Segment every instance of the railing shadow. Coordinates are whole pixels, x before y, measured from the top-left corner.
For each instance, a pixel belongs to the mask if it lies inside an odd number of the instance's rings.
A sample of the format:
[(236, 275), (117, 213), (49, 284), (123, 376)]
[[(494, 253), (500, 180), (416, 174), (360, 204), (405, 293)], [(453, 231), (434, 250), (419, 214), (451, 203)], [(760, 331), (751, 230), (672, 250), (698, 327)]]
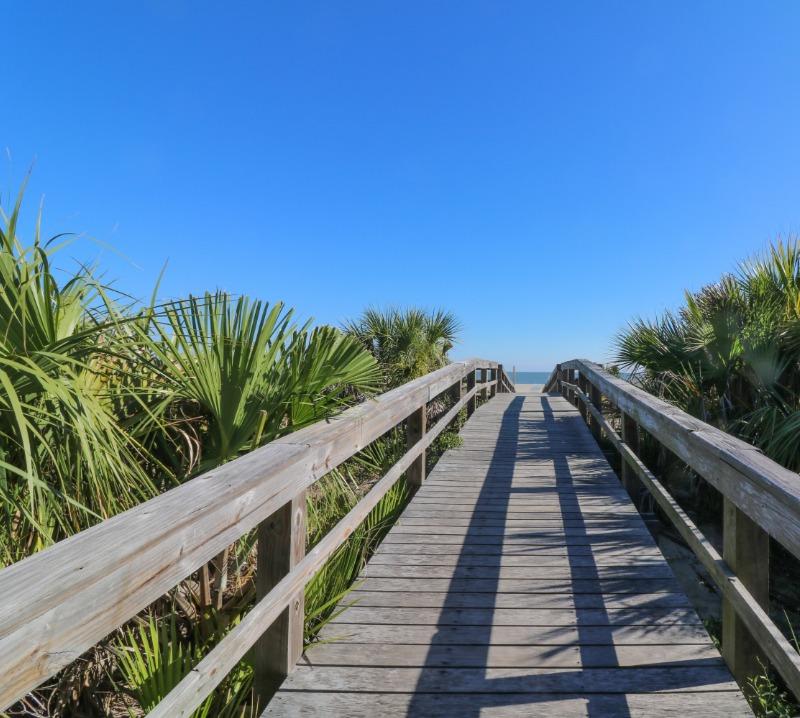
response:
[[(525, 422), (523, 395), (512, 399), (501, 416), (498, 440), (466, 526), (465, 534), (432, 642), (407, 710), (407, 716), (455, 715), (478, 718), (484, 708), (531, 705), (532, 715), (537, 713), (536, 703), (581, 697), (588, 718), (612, 715), (624, 718), (632, 715), (625, 692), (672, 691), (708, 683), (699, 669), (709, 665), (708, 658), (679, 661), (680, 671), (670, 670), (675, 663), (655, 661), (647, 670), (647, 685), (629, 685), (635, 665), (625, 670), (617, 654), (615, 633), (620, 630), (619, 608), (607, 608), (607, 595), (632, 595), (622, 625), (634, 626), (641, 636), (665, 630), (676, 607), (668, 600), (661, 605), (657, 593), (670, 597), (677, 584), (653, 543), (655, 570), (649, 575), (638, 562), (600, 567), (596, 557), (641, 546), (646, 529), (635, 513), (624, 516), (585, 515), (582, 502), (591, 503), (593, 496), (602, 496), (609, 502), (609, 485), (592, 484), (583, 468), (576, 477), (569, 461), (584, 454), (599, 461), (597, 475), (609, 475), (608, 468), (586, 430), (564, 433), (563, 428), (570, 419), (557, 417), (548, 397), (541, 397), (544, 422)], [(571, 595), (576, 624), (536, 628), (542, 660), (578, 649), (578, 668), (558, 670), (556, 678), (540, 672), (492, 668), (489, 658), (498, 590), (512, 591), (515, 581), (502, 578), (503, 556), (541, 555), (544, 546), (563, 547), (569, 574), (550, 583), (547, 591)], [(515, 510), (520, 508), (519, 497), (537, 497), (550, 504), (563, 523), (531, 530), (513, 529)], [(517, 463), (532, 459), (551, 462), (555, 477), (551, 486), (514, 486), (514, 476)], [(464, 592), (493, 593), (495, 607), (481, 613), (482, 621), (453, 620), (453, 609), (464, 609)], [(459, 678), (447, 669), (459, 665), (452, 649), (461, 644), (469, 654), (468, 667), (476, 669), (456, 687), (460, 695), (448, 694), (442, 681)], [(624, 688), (600, 685), (597, 668), (622, 668)], [(673, 625), (682, 625), (693, 613), (688, 609)], [(473, 570), (479, 555), (485, 558), (478, 573)], [(656, 607), (661, 607), (667, 620), (660, 624)], [(620, 499), (620, 509), (631, 510), (630, 502)], [(638, 600), (646, 594), (655, 594), (654, 599)]]

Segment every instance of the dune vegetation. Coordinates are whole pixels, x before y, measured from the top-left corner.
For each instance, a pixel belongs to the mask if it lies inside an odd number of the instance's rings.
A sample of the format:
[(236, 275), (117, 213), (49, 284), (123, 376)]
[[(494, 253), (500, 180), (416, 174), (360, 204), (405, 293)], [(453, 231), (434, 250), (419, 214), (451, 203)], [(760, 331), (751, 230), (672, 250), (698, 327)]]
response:
[[(17, 236), (24, 191), (3, 219), (0, 235), (0, 507), (4, 514), (0, 532), (0, 565), (11, 564), (274, 439), (329, 416), (368, 397), (446, 364), (459, 327), (451, 314), (416, 310), (372, 310), (341, 328), (300, 322), (285, 305), (217, 292), (163, 302), (138, 303), (103, 284), (90, 267), (68, 271), (70, 236), (42, 237), (40, 216), (28, 244)], [(254, 535), (247, 535), (9, 711), (9, 715), (46, 716), (142, 715), (162, 698), (253, 604), (257, 545)], [(306, 588), (306, 641), (313, 641), (353, 582), (373, 547), (393, 522), (409, 495), (400, 481)], [(396, 429), (317, 483), (308, 494), (308, 547), (313, 546), (403, 452), (406, 436)], [(251, 696), (252, 666), (245, 659), (195, 713), (199, 716), (258, 715)], [(436, 440), (440, 449), (459, 440), (451, 429)]]
[[(632, 373), (631, 380), (700, 419), (761, 448), (766, 455), (796, 473), (800, 468), (800, 241), (773, 243), (764, 254), (742, 262), (734, 272), (722, 276), (717, 282), (685, 295), (685, 304), (676, 312), (667, 312), (652, 320), (636, 319), (615, 339), (617, 367)], [(670, 453), (645, 437), (642, 449), (646, 461), (657, 471), (679, 502), (715, 535), (720, 535), (722, 499), (718, 492)], [(800, 563), (773, 540), (770, 551), (771, 616), (783, 628), (788, 638), (797, 646), (795, 626), (799, 625)], [(759, 715), (794, 716), (799, 708), (789, 700), (775, 677), (768, 672), (752, 679), (754, 707)]]

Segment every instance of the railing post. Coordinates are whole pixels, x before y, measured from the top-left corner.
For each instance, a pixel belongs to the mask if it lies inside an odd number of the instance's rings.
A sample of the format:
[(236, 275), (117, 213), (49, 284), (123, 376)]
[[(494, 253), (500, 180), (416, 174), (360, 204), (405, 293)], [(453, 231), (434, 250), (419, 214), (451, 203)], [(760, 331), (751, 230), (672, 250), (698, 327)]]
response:
[(507, 391), (504, 385), (504, 373), (502, 364), (498, 364), (497, 368), (496, 373), (497, 384), (496, 389), (498, 393), (504, 393)]
[[(725, 496), (723, 511), (723, 558), (758, 603), (765, 611), (769, 611), (769, 535)], [(734, 677), (742, 688), (747, 688), (747, 679), (761, 672), (767, 661), (757, 643), (727, 600), (723, 599), (722, 614), (722, 654)]]
[[(484, 384), (487, 382), (488, 372), (486, 368), (480, 369), (481, 375), (481, 383)], [(484, 402), (488, 399), (488, 393), (486, 388), (487, 387), (483, 386), (480, 391), (481, 401)]]
[[(584, 394), (588, 394), (588, 383), (585, 376), (583, 372), (579, 372), (578, 385), (581, 390)], [(584, 421), (588, 421), (588, 411), (584, 401), (580, 400), (579, 399), (578, 404), (579, 411)]]
[(555, 391), (558, 393), (562, 393), (562, 372), (561, 365), (557, 363), (556, 368), (556, 382)]
[[(621, 437), (623, 442), (637, 455), (639, 451), (640, 441), (638, 425), (634, 419), (624, 412), (621, 412)], [(636, 474), (625, 459), (621, 458), (621, 482), (629, 494), (637, 505), (639, 496), (643, 488), (641, 483)]]
[[(601, 393), (597, 387), (587, 381), (589, 388), (589, 395), (592, 403), (598, 411), (602, 411), (602, 397)], [(600, 424), (591, 412), (589, 415), (589, 427), (596, 441), (599, 443), (601, 438), (601, 431)]]
[(462, 394), (462, 379), (459, 379), (451, 388), (450, 392), (451, 398), (454, 404), (460, 401)]
[[(571, 384), (575, 384), (575, 369), (568, 369), (566, 373), (567, 381)], [(567, 391), (567, 398), (570, 403), (574, 405), (576, 400), (574, 389), (570, 388)]]
[[(422, 407), (414, 411), (408, 418), (406, 424), (406, 443), (409, 448), (419, 441), (425, 435), (427, 428), (427, 405), (424, 404)], [(414, 491), (420, 487), (425, 479), (426, 465), (426, 452), (424, 449), (407, 470), (407, 482), (410, 488)]]
[[(473, 369), (467, 376), (467, 392), (476, 387), (476, 370)], [(469, 418), (474, 412), (476, 408), (476, 395), (474, 394), (467, 402), (467, 418)]]
[[(489, 370), (489, 380), (494, 381), (498, 380), (499, 376), (496, 368)], [(489, 397), (492, 398), (496, 395), (497, 391), (497, 383), (489, 389)]]
[[(257, 599), (261, 599), (305, 556), (306, 530), (306, 492), (302, 492), (261, 523), (258, 528), (258, 539), (256, 585)], [(254, 677), (254, 690), (260, 705), (264, 706), (286, 676), (293, 670), (303, 651), (304, 619), (304, 594), (301, 590), (294, 596), (286, 609), (254, 645), (255, 672)]]

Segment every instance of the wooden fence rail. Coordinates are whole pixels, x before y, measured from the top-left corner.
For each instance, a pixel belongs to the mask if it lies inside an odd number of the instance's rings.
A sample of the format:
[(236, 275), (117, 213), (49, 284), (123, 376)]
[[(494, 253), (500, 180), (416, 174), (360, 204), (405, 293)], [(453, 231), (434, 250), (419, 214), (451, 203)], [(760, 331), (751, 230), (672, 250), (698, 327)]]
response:
[[(558, 365), (543, 389), (558, 392), (578, 405), (598, 439), (603, 433), (621, 454), (623, 482), (632, 493), (638, 490), (637, 481), (641, 481), (718, 585), (723, 598), (722, 656), (741, 685), (761, 670), (759, 660), (768, 659), (796, 695), (800, 696), (800, 655), (769, 617), (769, 536), (774, 538), (796, 557), (800, 559), (800, 476), (764, 456), (757, 448), (699, 420), (585, 360), (574, 360)], [(638, 457), (640, 427), (723, 494), (723, 552), (721, 556)], [(602, 397), (621, 412), (621, 437), (603, 415)]]
[[(293, 666), (302, 651), (304, 587), (400, 477), (407, 473), (410, 483), (418, 485), (425, 479), (425, 451), (463, 408), (474, 411), (476, 395), (514, 390), (497, 362), (473, 359), (453, 364), (269, 444), (0, 571), (0, 706), (7, 707), (46, 680), (250, 531), (258, 528), (257, 604), (152, 712), (151, 716), (188, 716), (251, 648), (255, 647), (256, 689), (267, 693)], [(316, 481), (402, 422), (407, 422), (408, 451), (362, 499), (306, 556), (305, 551), (305, 492)], [(427, 404), (448, 391), (456, 402), (432, 427), (426, 427), (425, 410)]]

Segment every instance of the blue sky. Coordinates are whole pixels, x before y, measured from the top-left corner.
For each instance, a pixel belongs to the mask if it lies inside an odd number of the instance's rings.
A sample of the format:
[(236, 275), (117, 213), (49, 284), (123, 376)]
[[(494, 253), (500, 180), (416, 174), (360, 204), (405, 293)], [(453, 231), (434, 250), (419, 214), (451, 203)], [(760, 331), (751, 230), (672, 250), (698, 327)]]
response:
[(30, 218), (44, 195), (45, 230), (81, 233), (68, 255), (100, 263), (119, 288), (146, 298), (165, 261), (169, 263), (159, 293), (165, 298), (218, 288), (286, 303), (320, 322), (338, 323), (370, 305), (442, 306), (456, 312), (465, 327), (457, 356), (480, 355), (525, 369), (549, 369), (559, 358), (609, 358), (613, 336), (635, 315), (651, 316), (680, 302), (684, 288), (698, 288), (777, 237), (800, 233), (800, 55), (797, 44), (800, 5), (794, 2), (526, 2), (55, 3), (31, 1), (6, 4), (0, 58), (6, 102), (0, 118), (0, 187), (5, 205), (31, 164), (35, 165), (26, 200)]

